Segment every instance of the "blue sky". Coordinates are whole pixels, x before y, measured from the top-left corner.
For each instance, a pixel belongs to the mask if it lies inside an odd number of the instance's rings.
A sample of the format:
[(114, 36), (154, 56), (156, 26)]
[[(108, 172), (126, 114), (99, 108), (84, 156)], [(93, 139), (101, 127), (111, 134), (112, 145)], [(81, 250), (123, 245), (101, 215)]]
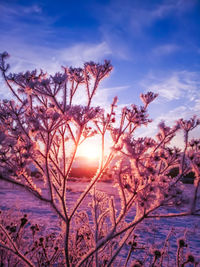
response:
[[(105, 79), (95, 100), (97, 104), (108, 105), (116, 94), (119, 98), (119, 106), (135, 103), (140, 104), (139, 94), (150, 90), (159, 93), (159, 97), (150, 108), (151, 117), (156, 120), (149, 131), (153, 131), (160, 120), (165, 120), (170, 123), (180, 117), (187, 118), (194, 114), (199, 114), (200, 110), (200, 0), (106, 0), (59, 0), (55, 1), (51, 0), (30, 1), (0, 0), (0, 51), (7, 51), (11, 56), (9, 60), (12, 66), (12, 71), (21, 71), (29, 69), (40, 68), (52, 73), (60, 70), (61, 65), (81, 66), (86, 61), (90, 60), (101, 62), (105, 59), (110, 59), (115, 68), (109, 78)], [(6, 88), (1, 84), (0, 94), (1, 98), (9, 97)]]

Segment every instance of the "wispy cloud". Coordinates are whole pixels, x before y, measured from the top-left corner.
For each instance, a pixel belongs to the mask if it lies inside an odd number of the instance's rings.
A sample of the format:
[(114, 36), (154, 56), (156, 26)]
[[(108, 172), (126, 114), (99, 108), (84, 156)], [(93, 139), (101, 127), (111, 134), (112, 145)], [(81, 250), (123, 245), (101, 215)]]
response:
[[(200, 114), (200, 72), (181, 71), (177, 71), (170, 74), (164, 76), (158, 75), (149, 74), (147, 78), (141, 82), (142, 87), (147, 89), (147, 91), (152, 91), (158, 93), (159, 95), (155, 102), (154, 107), (156, 111), (156, 116), (151, 124), (146, 128), (141, 129), (136, 133), (140, 136), (155, 136), (158, 128), (158, 124), (162, 121), (165, 121), (167, 125), (172, 126), (176, 123), (175, 122), (181, 118), (188, 119), (196, 115)], [(180, 136), (180, 132), (171, 144), (181, 146), (183, 145), (182, 140), (184, 139)], [(194, 137), (198, 135), (199, 128), (194, 130), (191, 137)], [(151, 106), (149, 109), (151, 110)]]
[(37, 4), (29, 5), (30, 6), (25, 6), (18, 4), (13, 4), (12, 6), (7, 3), (0, 3), (0, 9), (2, 13), (1, 16), (1, 20), (3, 20), (9, 18), (14, 20), (25, 16), (40, 14), (42, 13), (42, 7)]
[[(93, 106), (99, 106), (108, 112), (110, 111), (110, 106), (112, 102), (112, 98), (117, 95), (119, 91), (123, 91), (130, 87), (128, 86), (123, 86), (109, 87), (105, 87), (104, 82), (102, 82), (99, 87), (95, 95), (94, 96), (92, 103)], [(86, 90), (85, 86), (83, 86), (79, 88), (80, 90), (75, 94), (73, 102), (75, 104), (81, 105), (85, 105), (87, 102), (87, 97)], [(123, 105), (119, 105), (117, 109), (118, 112), (120, 112), (121, 108), (125, 106)]]
[(153, 54), (157, 56), (163, 56), (171, 54), (178, 51), (181, 48), (178, 45), (174, 44), (163, 44), (165, 45), (158, 46), (153, 49)]
[(148, 78), (141, 82), (141, 85), (145, 88), (149, 88), (147, 89), (158, 93), (160, 97), (167, 101), (177, 100), (182, 98), (185, 97), (185, 99), (189, 101), (193, 101), (199, 97), (200, 97), (200, 90), (199, 92), (200, 84), (199, 72), (181, 71), (177, 71), (168, 76), (160, 77), (150, 74)]
[(31, 47), (31, 46), (20, 41), (16, 42), (14, 47), (8, 42), (6, 49), (11, 56), (9, 61), (11, 62), (12, 71), (15, 72), (24, 71), (28, 69), (41, 68), (49, 73), (53, 73), (59, 71), (62, 66), (77, 66), (81, 67), (85, 61), (91, 61), (101, 62), (112, 54), (112, 52), (108, 45), (104, 42), (100, 43), (75, 43), (74, 45), (64, 48), (56, 49), (58, 48), (51, 48), (43, 46), (37, 46)]
[[(10, 48), (11, 56), (9, 60), (11, 67), (11, 72), (17, 72), (35, 69), (42, 69), (48, 73), (52, 74), (61, 70), (61, 66), (72, 66), (79, 67), (83, 66), (83, 62), (90, 61), (102, 62), (106, 58), (112, 53), (110, 49), (106, 43), (92, 44), (82, 44), (76, 44), (67, 48), (61, 49), (58, 52), (56, 49), (41, 47), (34, 47), (34, 49), (26, 45), (18, 43), (14, 50)], [(106, 88), (102, 87), (95, 97), (94, 102), (95, 105), (102, 105), (106, 106), (109, 105), (109, 98), (115, 91), (124, 89), (122, 87)], [(75, 96), (75, 102), (81, 104), (86, 104), (86, 97), (85, 90), (81, 89), (78, 95)], [(10, 98), (11, 96), (3, 82), (0, 78), (0, 83), (1, 89), (0, 94), (0, 98)], [(9, 50), (9, 44), (8, 46), (8, 52)]]
[[(128, 85), (112, 87), (105, 87), (103, 83), (102, 85), (97, 92), (97, 93), (94, 98), (94, 102), (96, 106), (97, 105), (106, 108), (104, 109), (110, 108), (111, 102), (113, 97), (117, 96), (119, 92), (123, 92), (129, 88), (131, 87)], [(119, 107), (118, 105), (118, 109), (121, 109), (120, 105)]]
[[(155, 102), (154, 108), (156, 111), (156, 116), (150, 126), (139, 130), (137, 135), (144, 136), (154, 136), (157, 131), (157, 126), (161, 121), (165, 121), (167, 125), (171, 126), (175, 124), (175, 122), (181, 118), (188, 119), (196, 115), (200, 114), (200, 77), (199, 72), (181, 71), (177, 71), (163, 77), (158, 75), (156, 76), (151, 73), (146, 80), (141, 82), (141, 85), (149, 91), (153, 91), (158, 93), (159, 95)], [(172, 145), (176, 145), (183, 146), (182, 139), (179, 133), (174, 140)], [(191, 136), (194, 137), (198, 135), (199, 128), (194, 130)], [(167, 107), (167, 113), (165, 110)], [(151, 112), (151, 106), (150, 109)]]
[[(59, 15), (49, 16), (48, 13), (43, 10), (42, 4), (28, 4), (26, 5), (14, 3), (11, 5), (8, 3), (0, 3), (0, 9), (1, 13), (0, 22), (2, 26), (0, 30), (1, 38), (0, 51), (8, 51), (11, 55), (11, 61), (13, 66), (13, 70), (17, 71), (29, 68), (43, 68), (50, 72), (58, 71), (59, 66), (64, 64), (76, 66), (81, 65), (86, 61), (94, 60), (95, 61), (100, 61), (112, 54), (112, 50), (106, 41), (101, 41), (88, 39), (85, 41), (71, 40), (69, 36), (70, 32), (69, 27), (54, 27), (54, 23), (59, 19)], [(66, 35), (66, 39), (59, 39), (59, 36), (63, 34), (63, 30)]]
[(29, 7), (24, 8), (24, 13), (29, 14), (35, 13), (40, 14), (42, 13), (42, 7), (36, 4), (33, 5)]
[(0, 3), (0, 7), (1, 17), (0, 19), (1, 23), (1, 28), (0, 32), (4, 32), (5, 35), (6, 33), (6, 29), (8, 34), (17, 34), (19, 35), (23, 33), (27, 29), (31, 26), (31, 28), (36, 30), (31, 32), (34, 37), (38, 32), (41, 32), (43, 28), (47, 29), (48, 26), (52, 24), (55, 20), (49, 16), (45, 15), (41, 6), (37, 4), (23, 6), (25, 5), (19, 4), (14, 3), (11, 5), (8, 3)]
[[(63, 22), (63, 17), (68, 15), (58, 8), (54, 15), (51, 14), (53, 5), (46, 11), (44, 7), (45, 1), (38, 4), (27, 3), (25, 4), (1, 2), (0, 7), (1, 14), (0, 21), (1, 26), (0, 31), (0, 51), (7, 50), (11, 55), (10, 61), (13, 72), (23, 71), (28, 69), (41, 68), (50, 73), (58, 72), (62, 65), (80, 66), (86, 61), (94, 61), (101, 62), (106, 58), (111, 58), (116, 68), (112, 76), (107, 81), (103, 82), (99, 92), (95, 97), (95, 104), (102, 105), (109, 105), (112, 95), (121, 94), (123, 101), (133, 101), (129, 95), (133, 94), (133, 90), (123, 85), (134, 83), (134, 89), (138, 96), (140, 92), (138, 88), (151, 90), (159, 93), (159, 98), (155, 101), (155, 105), (157, 120), (175, 118), (175, 114), (186, 116), (200, 110), (200, 104), (198, 100), (200, 96), (200, 81), (198, 67), (193, 65), (193, 59), (189, 57), (184, 57), (182, 67), (185, 71), (179, 70), (173, 71), (178, 64), (173, 64), (181, 57), (176, 57), (178, 52), (188, 51), (187, 40), (194, 43), (197, 53), (198, 45), (190, 34), (184, 35), (181, 24), (193, 14), (193, 7), (198, 0), (174, 0), (148, 1), (112, 0), (104, 4), (94, 3), (95, 11), (89, 14), (89, 3), (84, 3), (85, 10), (88, 14), (84, 14), (88, 23), (82, 26), (78, 21)], [(139, 80), (151, 68), (153, 74), (147, 76), (139, 85)], [(84, 89), (83, 92), (76, 96), (79, 103), (84, 100)], [(8, 95), (6, 89), (1, 87), (0, 97)], [(179, 36), (187, 42), (185, 44), (179, 43)], [(163, 74), (168, 67), (172, 68), (170, 73)], [(177, 18), (174, 23), (176, 32), (171, 27), (174, 18)], [(159, 106), (161, 102), (166, 105), (163, 109)], [(91, 21), (96, 22), (88, 30)], [(164, 59), (169, 59), (166, 68)], [(183, 15), (192, 10), (188, 17)], [(69, 10), (73, 6), (69, 3)], [(127, 95), (121, 90), (126, 90)], [(111, 80), (115, 87), (110, 84)], [(168, 107), (169, 113), (165, 112)]]
[[(101, 8), (101, 13), (105, 14), (105, 16), (100, 16), (96, 13), (96, 19), (100, 20), (100, 25), (99, 29), (103, 37), (112, 49), (116, 58), (128, 61), (136, 61), (137, 57), (138, 57), (136, 49), (140, 50), (138, 45), (141, 40), (149, 42), (149, 53), (153, 52), (153, 56), (162, 56), (177, 52), (180, 48), (180, 44), (177, 46), (177, 40), (174, 35), (171, 40), (166, 43), (166, 40), (159, 40), (158, 44), (152, 40), (151, 31), (156, 24), (166, 19), (168, 20), (172, 17), (176, 17), (176, 21), (183, 22), (185, 13), (191, 11), (197, 0), (186, 1), (180, 0), (146, 1), (142, 5), (140, 1), (125, 0), (122, 5), (122, 0), (112, 0)], [(164, 42), (162, 46), (157, 45)], [(144, 48), (145, 43), (141, 44)], [(129, 42), (125, 41), (129, 38)], [(143, 55), (146, 52), (145, 49)]]
[(183, 13), (189, 10), (195, 6), (196, 0), (187, 1), (183, 0), (178, 0), (174, 1), (163, 1), (159, 2), (156, 4), (151, 4), (148, 9), (146, 8), (133, 8), (132, 12), (131, 21), (131, 25), (137, 32), (141, 32), (141, 30), (145, 27), (149, 27), (158, 20), (162, 19), (170, 15), (175, 15)]
[[(164, 1), (150, 2), (146, 1), (145, 5), (138, 5), (139, 2), (130, 0), (125, 0), (123, 6), (121, 0), (113, 0), (110, 4), (105, 7), (105, 11), (109, 14), (108, 19), (112, 24), (117, 25), (120, 23), (127, 26), (128, 31), (132, 28), (134, 34), (139, 33), (145, 27), (150, 27), (153, 23), (170, 15), (175, 15), (180, 14), (186, 12), (192, 8), (193, 8), (197, 1), (195, 0), (188, 1), (182, 0), (170, 0)], [(102, 16), (102, 21), (104, 18)]]
[[(175, 125), (178, 120), (182, 118), (185, 119), (189, 119), (193, 117), (195, 113), (199, 114), (200, 110), (200, 104), (199, 106), (195, 108), (191, 106), (186, 106), (182, 105), (170, 110), (166, 113), (162, 113), (155, 118), (147, 127), (143, 127), (136, 131), (136, 136), (143, 137), (150, 136), (154, 138), (155, 138), (156, 135), (158, 131), (158, 126), (161, 121), (165, 121), (166, 125), (171, 127)], [(183, 133), (182, 131), (178, 131), (176, 135), (173, 139), (170, 146), (174, 146), (183, 147), (184, 143), (183, 140)], [(189, 138), (195, 138), (199, 136), (199, 131), (200, 127), (197, 127), (190, 133)]]
[[(11, 56), (9, 60), (11, 67), (11, 72), (17, 72), (35, 69), (42, 69), (51, 74), (61, 70), (61, 66), (82, 66), (85, 61), (92, 61), (100, 62), (112, 55), (112, 50), (106, 41), (99, 41), (90, 40), (83, 42), (77, 40), (68, 43), (66, 39), (63, 43), (56, 42), (55, 46), (45, 40), (56, 30), (52, 27), (52, 23), (55, 22), (56, 18), (51, 18), (43, 12), (42, 6), (34, 4), (35, 5), (28, 5), (24, 6), (19, 4), (7, 5), (9, 4), (0, 4), (1, 16), (0, 21), (3, 27), (0, 29), (1, 37), (0, 52), (7, 50)], [(7, 98), (11, 97), (2, 80), (0, 80), (1, 87), (0, 98)], [(103, 94), (99, 95), (99, 101), (103, 103), (103, 96), (106, 101), (107, 99), (107, 95), (111, 95), (105, 90)], [(84, 92), (79, 93), (80, 101), (84, 100)], [(59, 36), (59, 28), (56, 35)]]
[[(21, 52), (20, 55), (25, 54), (32, 51), (37, 50), (43, 46), (45, 48), (47, 44), (48, 37), (52, 35), (52, 25), (56, 19), (44, 14), (42, 7), (39, 5), (28, 5), (24, 6), (20, 4), (16, 4), (11, 5), (8, 3), (0, 3), (0, 14), (1, 12), (0, 22), (1, 26), (0, 31), (1, 40), (0, 47), (0, 51), (7, 50), (9, 53), (16, 54), (15, 51)], [(38, 45), (42, 43), (44, 45)], [(44, 54), (44, 48), (43, 50), (43, 56)]]
[(100, 42), (102, 43), (94, 44), (90, 44), (84, 43), (76, 44), (73, 46), (69, 47), (65, 49), (61, 49), (58, 53), (58, 59), (68, 63), (74, 66), (79, 66), (83, 64), (84, 62), (89, 61), (98, 61), (103, 59), (112, 54), (112, 52), (110, 48), (106, 42)]

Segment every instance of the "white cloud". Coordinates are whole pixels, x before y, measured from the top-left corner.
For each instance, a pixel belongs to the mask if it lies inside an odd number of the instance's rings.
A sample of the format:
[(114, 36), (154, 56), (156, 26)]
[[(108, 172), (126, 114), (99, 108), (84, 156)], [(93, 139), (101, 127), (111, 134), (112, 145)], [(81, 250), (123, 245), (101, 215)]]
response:
[[(200, 104), (197, 109), (197, 107), (195, 107), (195, 108), (191, 106), (179, 106), (175, 108), (170, 110), (166, 113), (162, 113), (155, 118), (152, 123), (150, 123), (147, 127), (143, 127), (137, 130), (136, 132), (136, 136), (141, 137), (147, 137), (145, 136), (151, 137), (155, 137), (158, 131), (158, 125), (161, 121), (165, 121), (166, 125), (171, 127), (177, 123), (175, 122), (182, 118), (184, 119), (188, 119), (192, 118), (195, 114), (199, 114), (200, 112)], [(172, 139), (171, 146), (175, 146), (182, 147), (184, 146), (183, 131), (179, 130), (174, 138)], [(191, 131), (189, 137), (190, 139), (195, 138), (199, 138), (199, 133), (200, 127), (196, 127), (192, 132)]]
[[(94, 104), (98, 106), (104, 107), (106, 109), (110, 107), (111, 103), (110, 101), (113, 101), (109, 98), (117, 96), (119, 91), (123, 91), (131, 87), (129, 86), (119, 86), (106, 88), (103, 86), (101, 86), (97, 92), (94, 98)], [(119, 106), (118, 107), (119, 109)]]
[(102, 42), (98, 44), (87, 44), (83, 43), (79, 44), (75, 44), (74, 46), (69, 47), (65, 49), (61, 49), (58, 53), (58, 59), (59, 59), (70, 64), (74, 66), (79, 66), (83, 64), (84, 62), (89, 61), (98, 61), (106, 58), (107, 56), (112, 54), (112, 52), (110, 48), (106, 42)]
[[(0, 52), (7, 51), (11, 56), (8, 60), (11, 66), (10, 72), (17, 72), (35, 69), (42, 69), (48, 73), (52, 74), (61, 70), (61, 66), (82, 66), (85, 61), (94, 61), (101, 62), (112, 54), (112, 50), (106, 41), (94, 42), (76, 42), (72, 43), (72, 41), (64, 47), (63, 42), (61, 43), (57, 40), (57, 47), (51, 45), (46, 41), (54, 30), (52, 24), (57, 18), (51, 18), (44, 14), (41, 6), (37, 4), (24, 6), (19, 4), (0, 4), (0, 9), (1, 13), (0, 22), (3, 26), (0, 30), (1, 36)], [(0, 80), (0, 98), (8, 98), (11, 96), (8, 91), (2, 80)], [(80, 100), (84, 99), (84, 94), (83, 92), (79, 94)], [(104, 94), (107, 99), (106, 90)], [(59, 36), (59, 31), (55, 34)], [(9, 27), (9, 31), (5, 29)], [(65, 29), (67, 36), (67, 29)]]
[(148, 78), (141, 82), (141, 85), (151, 91), (158, 93), (160, 97), (162, 97), (165, 101), (169, 101), (181, 99), (181, 98), (185, 97), (185, 99), (189, 101), (193, 101), (197, 98), (200, 97), (200, 92), (199, 88), (200, 86), (200, 82), (199, 73), (195, 72), (185, 71), (177, 71), (166, 77), (160, 77), (150, 74)]
[(14, 48), (12, 44), (13, 40), (11, 36), (8, 41), (7, 38), (7, 46), (5, 43), (6, 51), (9, 51), (10, 57), (9, 62), (11, 62), (11, 67), (12, 72), (24, 71), (28, 69), (41, 68), (49, 73), (53, 73), (59, 71), (63, 65), (70, 66), (70, 65), (75, 66), (81, 67), (85, 61), (91, 61), (101, 62), (109, 57), (112, 53), (112, 52), (108, 45), (104, 42), (99, 43), (95, 44), (81, 43), (76, 43), (69, 47), (57, 49), (58, 48), (51, 48), (43, 46), (32, 46), (16, 39)]
[[(167, 125), (172, 126), (176, 123), (175, 122), (181, 118), (188, 119), (196, 115), (199, 117), (200, 111), (200, 77), (199, 72), (182, 71), (176, 71), (170, 75), (164, 76), (149, 74), (147, 78), (141, 82), (142, 87), (148, 90), (146, 91), (151, 91), (159, 93), (159, 97), (155, 100), (153, 108), (155, 113), (153, 122), (147, 127), (144, 127), (137, 132), (138, 136), (155, 136), (157, 130), (157, 126), (161, 121), (165, 121)], [(173, 145), (183, 146), (183, 139), (180, 132), (174, 140)], [(191, 137), (197, 137), (199, 132), (199, 127), (191, 133)], [(151, 112), (151, 107), (149, 109)]]
[[(18, 41), (18, 43), (15, 43), (15, 50), (11, 45), (10, 49), (8, 43), (8, 50), (11, 56), (8, 61), (12, 67), (10, 71), (16, 73), (21, 71), (23, 72), (27, 70), (38, 69), (38, 70), (42, 69), (48, 73), (52, 74), (61, 70), (61, 66), (73, 66), (82, 67), (84, 62), (92, 60), (97, 62), (99, 61), (101, 62), (109, 56), (112, 53), (108, 45), (104, 42), (97, 44), (85, 44), (87, 43), (76, 44), (67, 48), (59, 50), (55, 49), (36, 46), (34, 48), (30, 46), (24, 44)], [(115, 87), (109, 88), (105, 88), (101, 86), (94, 99), (93, 104), (102, 106), (107, 107), (110, 105), (109, 101), (109, 97), (115, 94), (116, 91), (122, 90), (127, 88), (127, 86)], [(83, 87), (75, 96), (75, 104), (86, 104), (86, 93)], [(0, 98), (8, 98), (12, 97), (4, 83), (1, 78), (0, 81)]]

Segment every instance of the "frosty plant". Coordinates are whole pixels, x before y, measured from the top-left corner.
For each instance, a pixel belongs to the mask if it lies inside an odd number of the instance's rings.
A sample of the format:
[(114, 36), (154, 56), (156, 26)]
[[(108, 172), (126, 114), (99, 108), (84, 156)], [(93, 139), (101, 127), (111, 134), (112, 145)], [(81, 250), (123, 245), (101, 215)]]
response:
[[(42, 202), (46, 202), (54, 212), (62, 225), (61, 232), (61, 241), (56, 251), (63, 251), (63, 265), (70, 266), (112, 266), (117, 259), (124, 246), (130, 245), (130, 250), (127, 254), (126, 265), (132, 262), (132, 266), (141, 266), (145, 264), (144, 258), (138, 252), (135, 232), (143, 222), (151, 218), (175, 217), (194, 215), (199, 215), (198, 191), (200, 180), (200, 140), (189, 140), (189, 133), (200, 124), (199, 118), (194, 117), (189, 120), (178, 120), (173, 128), (166, 126), (164, 122), (160, 123), (156, 137), (136, 138), (135, 131), (138, 127), (151, 123), (147, 111), (148, 106), (158, 95), (151, 92), (141, 95), (143, 106), (132, 105), (122, 109), (119, 121), (116, 121), (115, 111), (118, 97), (114, 98), (108, 114), (100, 107), (92, 107), (92, 101), (101, 81), (110, 74), (112, 67), (109, 61), (99, 64), (92, 62), (85, 63), (83, 68), (63, 68), (62, 73), (57, 73), (53, 76), (43, 72), (32, 71), (16, 74), (8, 74), (9, 65), (5, 62), (8, 54), (4, 52), (0, 58), (0, 67), (3, 77), (15, 100), (2, 100), (0, 106), (0, 179), (9, 183), (14, 184), (29, 192)], [(78, 199), (69, 208), (69, 195), (68, 184), (70, 172), (77, 153), (78, 146), (96, 134), (101, 135), (101, 157), (98, 170)], [(0, 231), (0, 248), (2, 252), (8, 250), (24, 264), (31, 266), (49, 266), (55, 252), (45, 253), (42, 264), (37, 257), (31, 257), (20, 244), (10, 231), (1, 220)], [(187, 211), (179, 212), (178, 207), (186, 203), (186, 197), (182, 192), (180, 179), (192, 170), (195, 174), (194, 192)], [(96, 186), (105, 174), (112, 176), (112, 182), (119, 190), (120, 205), (116, 206), (117, 201), (116, 197), (108, 197), (105, 193), (97, 191)], [(178, 131), (183, 131), (185, 144), (183, 151), (169, 145)], [(155, 250), (152, 254), (152, 258), (146, 264), (161, 264), (165, 261), (164, 246), (162, 250)], [(87, 98), (85, 105), (74, 105), (74, 96), (84, 88)], [(177, 266), (183, 266), (192, 259), (195, 263), (195, 259), (192, 255), (186, 259), (180, 259), (178, 252)], [(111, 138), (112, 146), (109, 153), (105, 154), (105, 138)], [(165, 206), (172, 206), (177, 208), (177, 212), (162, 212)], [(178, 176), (170, 177), (170, 171), (175, 167), (179, 168)], [(127, 219), (132, 209), (134, 217)], [(39, 240), (40, 248), (44, 244), (43, 239)], [(84, 210), (86, 201), (88, 201), (88, 210)], [(135, 260), (130, 256), (134, 254)]]

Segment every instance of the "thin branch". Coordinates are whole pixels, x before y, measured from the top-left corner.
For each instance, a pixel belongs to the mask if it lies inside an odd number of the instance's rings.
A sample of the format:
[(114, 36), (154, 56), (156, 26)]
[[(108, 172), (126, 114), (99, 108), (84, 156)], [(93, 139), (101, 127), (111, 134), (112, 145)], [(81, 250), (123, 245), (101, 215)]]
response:
[(4, 71), (2, 71), (2, 74), (5, 81), (7, 85), (13, 94), (17, 99), (19, 102), (23, 103), (23, 102), (14, 90), (8, 81)]
[(35, 266), (20, 252), (20, 251), (16, 246), (14, 242), (13, 241), (5, 228), (0, 224), (0, 228), (6, 236), (13, 248), (13, 249), (0, 242), (0, 247), (4, 247), (3, 248), (8, 250), (15, 254), (16, 255), (28, 265), (28, 266), (33, 267)]

